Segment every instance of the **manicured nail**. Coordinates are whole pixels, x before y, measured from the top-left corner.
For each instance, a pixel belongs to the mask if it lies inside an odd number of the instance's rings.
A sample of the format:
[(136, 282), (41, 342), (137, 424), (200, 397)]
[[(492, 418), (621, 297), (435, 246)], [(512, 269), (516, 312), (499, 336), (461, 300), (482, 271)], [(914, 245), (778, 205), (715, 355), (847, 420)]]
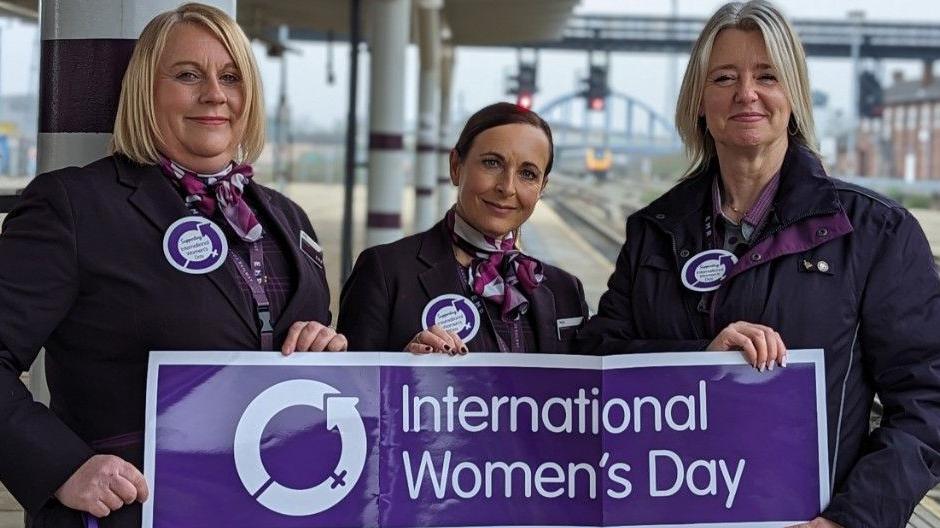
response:
[(782, 360), (781, 367), (786, 368), (788, 363), (787, 360), (788, 360), (788, 356), (786, 355), (785, 354)]
[(444, 350), (449, 352), (450, 350), (451, 352), (451, 347), (448, 345), (446, 343), (443, 347)]
[(770, 360), (768, 369), (771, 371), (773, 371), (775, 367), (775, 361), (771, 361)]
[(761, 363), (758, 370), (762, 373), (766, 370), (766, 363)]
[(424, 350), (427, 352), (431, 352), (433, 350), (431, 346), (424, 345)]
[(456, 355), (456, 351), (452, 350), (449, 350), (448, 353), (450, 356), (454, 356)]
[(468, 353), (468, 349), (466, 346), (462, 346), (460, 350), (460, 351), (462, 355), (466, 355)]

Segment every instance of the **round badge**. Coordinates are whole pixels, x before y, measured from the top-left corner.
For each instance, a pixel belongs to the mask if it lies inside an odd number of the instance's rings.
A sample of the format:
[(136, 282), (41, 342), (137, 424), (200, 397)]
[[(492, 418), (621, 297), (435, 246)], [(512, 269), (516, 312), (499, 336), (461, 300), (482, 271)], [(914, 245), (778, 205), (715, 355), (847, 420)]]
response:
[(432, 299), (425, 307), (422, 314), (422, 328), (426, 330), (436, 324), (449, 332), (454, 332), (466, 343), (473, 339), (479, 330), (481, 321), (478, 309), (470, 300), (463, 296), (455, 294), (445, 294)]
[(198, 216), (190, 216), (179, 219), (168, 228), (163, 239), (163, 248), (166, 259), (174, 268), (185, 273), (194, 274), (205, 274), (213, 271), (221, 266), (227, 257), (228, 249), (227, 241), (220, 227), (208, 219)]
[(701, 252), (695, 255), (686, 262), (681, 271), (681, 278), (684, 285), (694, 291), (704, 292), (716, 290), (738, 260), (734, 254), (725, 250), (715, 249)]

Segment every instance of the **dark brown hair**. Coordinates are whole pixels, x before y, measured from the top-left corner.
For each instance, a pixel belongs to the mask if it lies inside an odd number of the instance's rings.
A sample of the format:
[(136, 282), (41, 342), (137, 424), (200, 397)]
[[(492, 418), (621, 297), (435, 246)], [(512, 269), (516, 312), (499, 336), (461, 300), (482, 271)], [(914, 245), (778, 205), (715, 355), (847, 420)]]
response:
[(545, 133), (549, 142), (549, 155), (547, 164), (544, 170), (544, 176), (547, 177), (551, 170), (553, 164), (554, 150), (552, 134), (550, 127), (537, 113), (521, 106), (506, 102), (500, 102), (485, 107), (476, 112), (469, 118), (462, 131), (453, 150), (457, 153), (458, 158), (462, 161), (466, 158), (476, 137), (487, 129), (509, 124), (525, 124), (539, 128)]

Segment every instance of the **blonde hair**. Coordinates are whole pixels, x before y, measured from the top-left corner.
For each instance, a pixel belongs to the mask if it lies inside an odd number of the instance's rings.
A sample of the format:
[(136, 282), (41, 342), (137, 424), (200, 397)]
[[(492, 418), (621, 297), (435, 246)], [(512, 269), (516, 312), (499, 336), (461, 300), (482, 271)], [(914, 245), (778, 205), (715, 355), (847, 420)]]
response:
[(157, 67), (170, 33), (180, 23), (197, 24), (207, 29), (222, 43), (233, 60), (242, 80), (244, 106), (240, 118), (245, 122), (244, 133), (236, 155), (236, 162), (253, 162), (261, 153), (265, 140), (265, 121), (262, 90), (259, 72), (248, 38), (234, 20), (218, 8), (197, 3), (187, 3), (174, 10), (159, 14), (148, 23), (137, 42), (123, 79), (110, 151), (122, 154), (141, 164), (153, 164), (158, 161), (159, 153), (157, 146), (163, 139), (156, 123), (156, 109), (154, 103), (154, 87)]
[(744, 3), (736, 2), (725, 4), (709, 19), (692, 49), (677, 101), (676, 114), (676, 126), (691, 163), (683, 177), (692, 177), (705, 171), (716, 161), (717, 153), (714, 141), (707, 129), (705, 118), (699, 115), (713, 43), (718, 34), (726, 28), (760, 32), (770, 58), (789, 100), (791, 112), (788, 128), (790, 140), (802, 145), (817, 156), (815, 130), (805, 54), (802, 43), (790, 23), (778, 8), (765, 0), (752, 0)]

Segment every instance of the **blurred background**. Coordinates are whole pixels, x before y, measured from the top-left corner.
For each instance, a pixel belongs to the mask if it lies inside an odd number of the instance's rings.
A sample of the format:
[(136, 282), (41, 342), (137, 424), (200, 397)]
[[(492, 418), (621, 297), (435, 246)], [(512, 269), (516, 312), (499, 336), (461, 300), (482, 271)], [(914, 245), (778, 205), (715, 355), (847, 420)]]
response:
[[(359, 250), (429, 228), (453, 202), (445, 159), (468, 115), (495, 101), (511, 101), (538, 111), (553, 126), (557, 160), (547, 193), (521, 237), (526, 250), (582, 277), (591, 309), (595, 309), (623, 240), (625, 218), (673, 185), (688, 164), (673, 125), (676, 97), (690, 48), (708, 16), (723, 2), (692, 0), (226, 0), (225, 4), (250, 36), (262, 72), (268, 120), (268, 145), (254, 169), (260, 180), (282, 190), (307, 210), (326, 252), (334, 310), (342, 282)], [(922, 224), (937, 256), (940, 246), (940, 76), (932, 67), (940, 53), (940, 3), (932, 0), (843, 0), (776, 0), (800, 32), (807, 52), (819, 146), (830, 174), (875, 189), (909, 207)], [(57, 30), (40, 29), (43, 16), (86, 7), (88, 18), (117, 16), (148, 1), (68, 0), (40, 4), (35, 0), (0, 0), (0, 222), (32, 175), (66, 163), (43, 152), (54, 134), (42, 129), (42, 71), (55, 65), (46, 43)], [(913, 527), (940, 526), (940, 506), (928, 497), (910, 522)], [(22, 526), (16, 503), (5, 493), (0, 496), (0, 527)], [(80, 164), (106, 155), (98, 149), (87, 149), (66, 164)], [(72, 32), (82, 36), (81, 20)]]

